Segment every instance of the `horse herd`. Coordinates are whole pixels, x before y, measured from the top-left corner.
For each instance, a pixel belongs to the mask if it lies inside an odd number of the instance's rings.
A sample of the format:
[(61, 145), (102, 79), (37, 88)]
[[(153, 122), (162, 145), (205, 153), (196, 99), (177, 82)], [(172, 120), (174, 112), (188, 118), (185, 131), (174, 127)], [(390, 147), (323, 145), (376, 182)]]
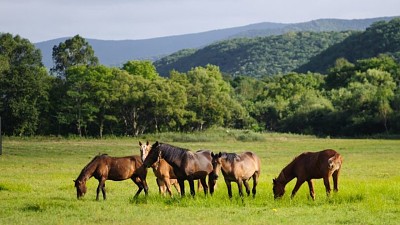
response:
[[(261, 162), (258, 156), (252, 152), (245, 152), (240, 154), (232, 153), (214, 153), (208, 150), (199, 150), (195, 152), (182, 148), (163, 143), (156, 142), (152, 145), (147, 141), (146, 145), (139, 142), (140, 148), (140, 156), (112, 157), (105, 154), (95, 156), (82, 170), (77, 179), (74, 181), (78, 199), (84, 196), (87, 190), (86, 181), (94, 176), (99, 182), (97, 189), (96, 200), (99, 200), (99, 195), (101, 190), (104, 199), (106, 199), (105, 180), (122, 181), (130, 178), (139, 188), (135, 195), (136, 198), (143, 190), (148, 195), (148, 186), (146, 180), (147, 168), (152, 167), (160, 193), (164, 195), (166, 191), (172, 196), (171, 186), (174, 186), (178, 193), (185, 197), (185, 179), (189, 182), (191, 196), (195, 196), (195, 188), (194, 181), (198, 180), (206, 196), (208, 192), (212, 195), (220, 172), (222, 172), (228, 191), (228, 196), (232, 198), (231, 182), (237, 182), (240, 197), (244, 197), (242, 187), (244, 185), (247, 195), (255, 196), (261, 170)], [(333, 176), (334, 191), (338, 191), (338, 178), (342, 163), (342, 156), (334, 150), (328, 149), (317, 152), (306, 152), (299, 155), (282, 170), (277, 178), (273, 179), (273, 193), (275, 199), (284, 196), (286, 184), (297, 177), (297, 181), (291, 195), (292, 199), (302, 184), (307, 181), (311, 198), (315, 200), (314, 188), (312, 179), (323, 179), (327, 195), (331, 192), (329, 177)], [(250, 192), (249, 181), (252, 177), (253, 186)]]

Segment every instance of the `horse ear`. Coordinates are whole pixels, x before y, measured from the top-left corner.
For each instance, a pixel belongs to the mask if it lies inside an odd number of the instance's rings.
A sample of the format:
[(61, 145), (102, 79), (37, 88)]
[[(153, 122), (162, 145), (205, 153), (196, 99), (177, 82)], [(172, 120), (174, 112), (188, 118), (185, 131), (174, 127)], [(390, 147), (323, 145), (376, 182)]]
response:
[(273, 182), (273, 184), (276, 184), (276, 179), (274, 177)]
[(212, 151), (211, 153), (211, 157), (214, 157), (214, 153)]
[(77, 180), (73, 180), (74, 184), (76, 181)]
[(220, 153), (219, 151), (218, 157), (221, 157), (222, 155), (221, 151)]
[(158, 146), (159, 144), (159, 142), (157, 140), (155, 143), (155, 146)]
[(150, 144), (148, 140), (147, 139), (146, 145), (149, 145)]
[(142, 144), (140, 140), (139, 142), (139, 146), (142, 146)]

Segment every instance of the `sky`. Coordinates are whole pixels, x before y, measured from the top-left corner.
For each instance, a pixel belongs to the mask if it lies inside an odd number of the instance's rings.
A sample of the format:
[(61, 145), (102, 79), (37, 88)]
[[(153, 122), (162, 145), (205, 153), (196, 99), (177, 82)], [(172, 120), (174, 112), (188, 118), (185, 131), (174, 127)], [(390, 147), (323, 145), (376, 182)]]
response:
[(85, 38), (90, 38), (106, 40), (134, 40), (202, 32), (263, 22), (292, 23), (304, 22), (324, 18), (349, 19), (360, 19), (389, 16), (400, 16), (400, 0), (0, 0), (0, 32), (18, 35), (29, 40), (33, 43), (64, 37), (71, 37), (77, 34)]

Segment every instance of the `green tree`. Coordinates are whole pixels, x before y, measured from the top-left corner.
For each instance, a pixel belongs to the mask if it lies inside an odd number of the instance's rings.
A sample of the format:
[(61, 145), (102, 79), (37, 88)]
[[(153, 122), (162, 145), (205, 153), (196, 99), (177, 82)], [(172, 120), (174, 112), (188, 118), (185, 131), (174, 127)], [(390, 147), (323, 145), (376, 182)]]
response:
[(146, 129), (146, 123), (141, 121), (145, 121), (146, 116), (147, 112), (147, 102), (145, 102), (144, 94), (147, 89), (149, 85), (150, 81), (141, 76), (134, 76), (130, 74), (124, 70), (114, 70), (114, 78), (111, 84), (112, 89), (115, 93), (116, 100), (113, 105), (113, 107), (116, 112), (116, 114), (120, 121), (124, 126), (124, 134), (127, 135), (137, 136), (139, 134), (143, 133)]
[(97, 57), (95, 56), (94, 51), (91, 45), (83, 38), (77, 35), (72, 38), (60, 43), (58, 46), (54, 46), (52, 54), (54, 65), (54, 67), (50, 70), (62, 77), (65, 77), (65, 72), (69, 67), (74, 66), (80, 65), (93, 66), (98, 65), (99, 61)]
[(191, 122), (191, 128), (198, 130), (202, 130), (208, 127), (215, 126), (241, 126), (247, 117), (247, 111), (232, 97), (234, 96), (232, 87), (228, 83), (223, 80), (221, 72), (217, 66), (208, 65), (205, 67), (195, 67), (186, 74), (180, 74), (176, 72), (171, 74), (171, 79), (183, 85), (186, 89), (187, 97), (188, 101), (187, 110), (195, 113), (196, 117)]
[(48, 105), (48, 92), (51, 79), (48, 75), (46, 70), (42, 63), (42, 58), (40, 50), (36, 49), (34, 45), (27, 40), (22, 38), (18, 35), (14, 37), (10, 34), (0, 34), (0, 112), (2, 117), (3, 127), (3, 132), (10, 135), (34, 135), (37, 131), (40, 120)]
[(122, 68), (124, 70), (128, 72), (129, 74), (137, 76), (141, 76), (147, 79), (152, 80), (158, 77), (159, 76), (156, 69), (152, 63), (151, 61), (139, 61), (135, 60), (133, 61), (129, 61), (124, 64)]

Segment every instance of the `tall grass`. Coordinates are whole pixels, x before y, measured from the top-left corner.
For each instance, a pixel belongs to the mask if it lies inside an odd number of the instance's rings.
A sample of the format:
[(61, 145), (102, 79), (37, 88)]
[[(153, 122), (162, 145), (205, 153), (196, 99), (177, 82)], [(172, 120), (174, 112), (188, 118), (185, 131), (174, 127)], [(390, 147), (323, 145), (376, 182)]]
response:
[[(136, 138), (121, 138), (107, 137), (103, 140), (72, 138), (71, 139), (38, 137), (32, 138), (4, 138), (3, 143), (3, 153), (0, 157), (0, 224), (6, 224), (176, 224), (362, 224), (397, 224), (400, 219), (400, 176), (398, 170), (398, 164), (400, 156), (400, 140), (358, 139), (320, 139), (310, 136), (283, 134), (263, 134), (241, 131), (216, 129), (210, 132), (202, 132), (194, 134), (161, 134)], [(95, 201), (96, 189), (98, 182), (93, 178), (88, 181), (88, 194), (81, 200), (77, 200), (72, 180), (76, 178), (83, 167), (99, 152), (117, 156), (139, 154), (138, 141), (148, 140), (152, 141), (158, 140), (189, 149), (210, 149), (216, 152), (220, 151), (237, 152), (251, 150), (260, 156), (262, 163), (262, 170), (256, 198), (238, 198), (237, 186), (233, 184), (233, 198), (229, 200), (224, 180), (220, 178), (214, 195), (206, 197), (201, 191), (193, 198), (189, 196), (182, 198), (176, 195), (172, 198), (159, 196), (153, 172), (149, 170), (148, 180), (150, 191), (148, 198), (141, 195), (136, 200), (132, 197), (138, 188), (130, 180), (118, 182), (107, 181), (106, 185), (108, 200)], [(339, 185), (339, 192), (326, 197), (322, 180), (315, 180), (316, 201), (312, 201), (308, 196), (308, 185), (302, 186), (294, 199), (289, 197), (295, 182), (290, 182), (286, 188), (287, 194), (279, 201), (274, 200), (272, 194), (272, 180), (293, 157), (304, 151), (315, 151), (333, 147), (345, 157)]]

